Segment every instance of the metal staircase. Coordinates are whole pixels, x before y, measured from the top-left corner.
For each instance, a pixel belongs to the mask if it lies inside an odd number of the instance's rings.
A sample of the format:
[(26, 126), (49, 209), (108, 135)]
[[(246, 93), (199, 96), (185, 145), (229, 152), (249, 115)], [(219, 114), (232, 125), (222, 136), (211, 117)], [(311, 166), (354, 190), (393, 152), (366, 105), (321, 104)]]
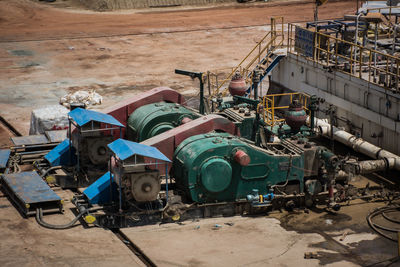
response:
[[(255, 71), (258, 71), (259, 79), (258, 83), (261, 83), (264, 79), (265, 77), (269, 75), (272, 70), (277, 66), (281, 59), (285, 57), (285, 55), (281, 54), (270, 53), (267, 57), (266, 57), (256, 66)], [(246, 92), (245, 96), (249, 96), (254, 90), (257, 87), (254, 87), (254, 82), (253, 84), (249, 86)], [(247, 78), (250, 79), (250, 73)]]
[[(271, 18), (271, 29), (242, 60), (236, 67), (232, 69), (229, 75), (216, 74), (213, 72), (207, 72), (209, 94), (208, 99), (210, 100), (218, 96), (227, 96), (229, 92), (228, 87), (230, 81), (235, 73), (239, 72), (249, 86), (245, 95), (248, 96), (257, 91), (258, 85), (275, 68), (282, 58), (286, 57), (286, 49), (282, 49), (284, 44), (284, 24), (283, 17), (278, 17), (276, 18)], [(277, 25), (281, 25), (278, 31)], [(220, 76), (224, 76), (222, 80)], [(255, 93), (255, 97), (257, 97), (257, 93)]]

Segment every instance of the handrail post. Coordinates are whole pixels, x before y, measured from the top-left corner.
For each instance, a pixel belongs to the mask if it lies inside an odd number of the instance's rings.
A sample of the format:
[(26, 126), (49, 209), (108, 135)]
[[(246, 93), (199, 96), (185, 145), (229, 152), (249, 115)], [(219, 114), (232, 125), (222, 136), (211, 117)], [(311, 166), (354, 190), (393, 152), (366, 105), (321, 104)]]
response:
[(362, 76), (362, 51), (363, 51), (362, 47), (360, 47), (359, 62), (359, 77), (361, 80)]

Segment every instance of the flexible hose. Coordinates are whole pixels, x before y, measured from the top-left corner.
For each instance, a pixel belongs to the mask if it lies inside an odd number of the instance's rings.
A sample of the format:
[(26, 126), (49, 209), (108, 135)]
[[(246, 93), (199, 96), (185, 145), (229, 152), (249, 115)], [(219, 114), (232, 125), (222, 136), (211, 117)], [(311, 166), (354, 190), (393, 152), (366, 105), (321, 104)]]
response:
[(56, 225), (47, 223), (43, 221), (43, 212), (41, 208), (38, 208), (36, 211), (36, 219), (37, 223), (43, 227), (51, 229), (61, 230), (62, 229), (67, 229), (73, 227), (76, 222), (87, 212), (86, 210), (80, 213), (70, 222), (66, 224), (60, 225)]
[(382, 216), (389, 221), (391, 221), (391, 222), (400, 224), (400, 220), (397, 220), (392, 218), (385, 214), (387, 213), (383, 212), (382, 211)]
[(54, 166), (50, 168), (45, 171), (41, 174), (41, 177), (44, 178), (50, 171), (60, 169), (63, 167), (61, 166)]
[[(289, 177), (291, 172), (292, 164), (292, 155), (290, 155), (288, 169), (286, 175), (286, 180), (284, 184), (280, 185), (276, 184), (272, 186), (271, 185), (271, 189), (273, 189), (281, 187), (283, 188), (286, 187), (289, 181)], [(279, 188), (278, 191), (284, 195), (286, 195), (286, 193), (282, 191)]]
[[(388, 239), (394, 242), (398, 242), (397, 238), (394, 238), (386, 233), (381, 230), (383, 230), (389, 232), (396, 233), (400, 231), (400, 229), (396, 229), (387, 227), (380, 225), (377, 224), (372, 221), (373, 218), (379, 215), (381, 215), (385, 218), (387, 219), (387, 216), (383, 213), (390, 211), (396, 210), (396, 211), (400, 210), (398, 205), (394, 206), (387, 206), (379, 208), (373, 211), (369, 214), (368, 214), (366, 219), (370, 227), (377, 233), (383, 237)], [(389, 221), (397, 223), (397, 221), (395, 220), (388, 219)]]

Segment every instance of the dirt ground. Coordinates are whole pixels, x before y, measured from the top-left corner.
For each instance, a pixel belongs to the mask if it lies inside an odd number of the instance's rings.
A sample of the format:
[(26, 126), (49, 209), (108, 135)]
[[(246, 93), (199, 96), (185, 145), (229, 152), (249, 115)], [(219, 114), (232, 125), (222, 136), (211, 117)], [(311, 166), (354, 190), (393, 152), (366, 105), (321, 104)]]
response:
[[(0, 245), (0, 266), (94, 266), (144, 266), (140, 260), (110, 231), (95, 227), (85, 229), (81, 225), (67, 230), (54, 230), (46, 229), (38, 225), (34, 218), (23, 219), (20, 214), (4, 195), (0, 192), (0, 227), (2, 235)], [(45, 218), (48, 223), (55, 224), (63, 224), (68, 222), (74, 218), (74, 214), (70, 211), (73, 205), (69, 200), (73, 195), (71, 191), (67, 190), (57, 190), (55, 191), (64, 201), (65, 213), (62, 217), (60, 214), (46, 215)]]
[[(237, 64), (267, 31), (269, 20), (272, 16), (284, 16), (286, 22), (313, 20), (313, 10), (311, 2), (286, 2), (280, 6), (275, 3), (236, 4), (217, 8), (171, 9), (151, 11), (126, 11), (97, 13), (81, 9), (75, 5), (71, 8), (67, 1), (55, 5), (26, 0), (2, 0), (0, 6), (0, 114), (23, 134), (28, 134), (31, 109), (43, 106), (58, 104), (60, 97), (71, 91), (94, 89), (103, 96), (104, 102), (98, 109), (106, 108), (127, 97), (157, 86), (168, 86), (190, 97), (197, 94), (198, 82), (173, 73), (175, 68), (196, 71), (228, 68)], [(280, 266), (290, 266), (284, 260), (293, 257), (290, 262), (294, 264), (308, 251), (323, 250), (326, 257), (318, 260), (302, 261), (303, 265), (333, 264), (340, 266), (351, 264), (355, 265), (391, 257), (395, 252), (395, 246), (371, 234), (362, 221), (371, 207), (364, 206), (356, 211), (350, 209), (346, 213), (355, 213), (352, 218), (340, 216), (333, 218), (334, 223), (344, 222), (343, 227), (332, 232), (325, 228), (313, 229), (316, 222), (326, 223), (325, 214), (289, 214), (277, 218), (282, 221), (281, 227), (276, 220), (261, 218), (251, 223), (251, 218), (239, 219), (236, 225), (246, 229), (248, 222), (260, 235), (244, 235), (250, 248), (256, 248), (258, 244), (250, 244), (253, 238), (268, 243), (268, 233), (276, 231), (275, 238), (279, 240), (279, 232), (284, 237), (277, 248), (271, 247), (279, 261)], [(102, 229), (84, 229), (79, 226), (65, 232), (56, 232), (40, 228), (32, 218), (28, 220), (22, 219), (5, 197), (0, 197), (0, 226), (3, 236), (0, 246), (0, 266), (43, 265), (99, 266), (106, 265), (136, 265), (137, 260), (115, 236)], [(356, 1), (330, 1), (320, 8), (319, 18), (336, 18), (355, 11)], [(204, 221), (198, 232), (200, 236), (191, 237), (195, 223), (189, 226), (187, 234), (179, 237), (189, 241), (194, 237), (204, 247), (211, 240), (203, 237), (231, 231), (226, 225), (220, 231), (208, 230), (210, 225), (226, 221)], [(371, 239), (360, 246), (344, 243), (345, 251), (342, 246), (323, 240), (339, 237), (347, 227), (351, 230), (351, 237), (346, 242), (355, 242), (361, 238)], [(159, 242), (147, 252), (165, 265), (170, 264), (164, 260), (169, 255), (159, 253), (168, 243)], [(261, 256), (255, 261), (239, 261), (232, 265), (262, 265), (268, 263), (274, 267), (274, 260)], [(140, 243), (152, 241), (149, 237), (151, 230), (155, 240), (159, 240), (158, 229), (147, 229), (134, 240)], [(0, 145), (6, 145), (10, 134), (0, 127)], [(73, 215), (68, 211), (66, 217), (60, 216), (46, 217), (52, 223), (64, 221)], [(182, 256), (181, 261), (198, 266), (203, 264)], [(372, 243), (379, 247), (376, 258), (367, 258), (374, 252)], [(93, 248), (89, 255), (80, 248), (89, 244)], [(307, 221), (308, 228), (299, 228), (299, 222)], [(211, 255), (218, 260), (220, 254), (215, 253)], [(240, 242), (242, 236), (238, 235), (235, 242)], [(353, 259), (353, 251), (359, 258)], [(363, 225), (356, 229), (353, 224)], [(269, 253), (261, 249), (259, 253)], [(311, 233), (302, 237), (304, 232)], [(324, 236), (328, 230), (330, 236)], [(245, 252), (251, 255), (251, 249)]]
[[(286, 2), (282, 5), (264, 3), (228, 6), (213, 9), (173, 10), (154, 12), (133, 11), (98, 13), (76, 9), (55, 8), (43, 2), (35, 2), (27, 0), (0, 1), (0, 101), (1, 107), (0, 114), (24, 134), (28, 133), (31, 109), (45, 105), (58, 104), (59, 98), (69, 92), (81, 89), (94, 89), (104, 97), (104, 103), (99, 109), (106, 107), (126, 97), (156, 86), (168, 86), (189, 95), (195, 94), (199, 84), (187, 77), (175, 75), (173, 69), (178, 68), (194, 71), (202, 71), (231, 67), (238, 63), (267, 31), (270, 16), (285, 16), (285, 22), (311, 20), (313, 16), (313, 9), (310, 3), (296, 3)], [(355, 11), (355, 4), (352, 0), (328, 3), (320, 7), (320, 18), (338, 17)], [(262, 26), (244, 27), (250, 25)]]

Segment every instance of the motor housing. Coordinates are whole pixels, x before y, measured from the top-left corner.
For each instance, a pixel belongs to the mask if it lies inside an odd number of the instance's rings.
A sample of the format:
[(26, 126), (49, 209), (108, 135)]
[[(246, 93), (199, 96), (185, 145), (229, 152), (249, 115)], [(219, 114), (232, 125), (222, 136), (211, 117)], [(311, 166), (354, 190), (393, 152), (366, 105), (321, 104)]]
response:
[(289, 148), (281, 145), (273, 145), (276, 149), (261, 149), (244, 140), (226, 133), (209, 133), (189, 137), (179, 145), (174, 154), (172, 174), (175, 179), (178, 188), (183, 191), (190, 200), (201, 203), (224, 201), (234, 201), (243, 199), (255, 189), (261, 194), (266, 194), (272, 192), (273, 185), (284, 184), (287, 180), (293, 190), (299, 193), (303, 192), (304, 162), (302, 156)]
[(162, 133), (174, 128), (191, 120), (198, 118), (200, 115), (179, 104), (175, 103), (158, 102), (158, 103), (149, 104), (136, 109), (129, 117), (127, 124), (127, 136), (130, 141), (140, 142)]

